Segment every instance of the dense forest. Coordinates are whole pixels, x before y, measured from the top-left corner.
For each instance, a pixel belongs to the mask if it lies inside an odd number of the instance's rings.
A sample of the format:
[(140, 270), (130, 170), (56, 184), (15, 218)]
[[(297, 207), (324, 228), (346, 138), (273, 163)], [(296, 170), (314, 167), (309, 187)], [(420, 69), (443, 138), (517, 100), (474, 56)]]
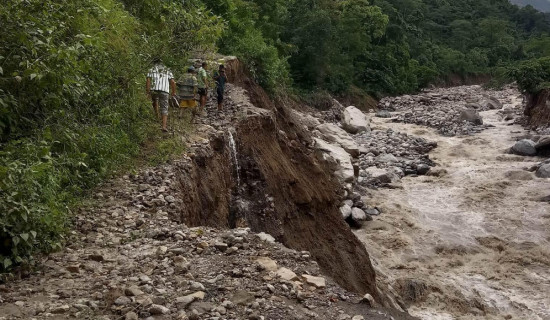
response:
[[(550, 18), (529, 6), (520, 8), (504, 0), (344, 0), (4, 0), (0, 5), (0, 23), (4, 29), (0, 37), (0, 268), (6, 269), (23, 262), (36, 250), (45, 251), (59, 248), (69, 223), (68, 214), (83, 194), (123, 164), (139, 154), (140, 148), (146, 141), (162, 141), (144, 91), (144, 77), (154, 58), (159, 57), (177, 74), (182, 74), (193, 56), (206, 56), (214, 52), (236, 55), (244, 62), (258, 82), (274, 95), (289, 92), (298, 96), (307, 96), (318, 92), (335, 95), (368, 94), (375, 97), (416, 91), (425, 86), (452, 78), (462, 79), (501, 74), (521, 78), (535, 71), (540, 77), (521, 82), (522, 88), (536, 93), (548, 85), (549, 64), (545, 56), (550, 56)], [(166, 149), (179, 150), (169, 145)]]

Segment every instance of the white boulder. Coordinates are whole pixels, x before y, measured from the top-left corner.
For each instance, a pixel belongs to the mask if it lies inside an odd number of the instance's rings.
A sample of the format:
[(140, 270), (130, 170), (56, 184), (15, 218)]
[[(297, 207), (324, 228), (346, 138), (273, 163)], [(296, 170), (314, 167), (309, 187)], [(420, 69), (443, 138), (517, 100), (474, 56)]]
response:
[(363, 112), (357, 108), (353, 106), (349, 106), (344, 110), (342, 124), (344, 129), (350, 133), (354, 134), (367, 131), (370, 131), (370, 125), (369, 120)]
[(359, 146), (354, 140), (347, 132), (336, 125), (330, 123), (326, 123), (320, 125), (316, 128), (321, 134), (324, 140), (333, 143), (337, 144), (354, 157), (358, 157), (360, 155)]
[(345, 150), (337, 145), (331, 144), (321, 139), (315, 138), (315, 148), (319, 151), (322, 158), (332, 164), (333, 166), (334, 173), (340, 182), (352, 182), (354, 179), (354, 170), (350, 154)]

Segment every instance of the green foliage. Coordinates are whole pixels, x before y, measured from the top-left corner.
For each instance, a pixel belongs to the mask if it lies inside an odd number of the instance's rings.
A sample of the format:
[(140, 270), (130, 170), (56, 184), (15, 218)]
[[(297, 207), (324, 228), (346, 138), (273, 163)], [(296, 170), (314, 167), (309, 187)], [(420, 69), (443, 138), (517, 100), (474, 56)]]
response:
[[(67, 225), (69, 208), (81, 195), (139, 152), (141, 143), (156, 136), (148, 130), (156, 121), (144, 93), (145, 74), (153, 56), (162, 56), (176, 71), (187, 66), (190, 52), (200, 50), (212, 51), (224, 27), (223, 22), (198, 3), (154, 0), (139, 1), (95, 0), (5, 0), (0, 5), (0, 24), (3, 28), (0, 39), (0, 270), (6, 270), (26, 259), (36, 250), (47, 251), (60, 247)], [(168, 149), (175, 152), (182, 149), (171, 143), (161, 148), (164, 157)]]
[(537, 94), (543, 90), (550, 89), (550, 57), (545, 57), (543, 58), (527, 60), (516, 66), (510, 67), (508, 71), (508, 76), (516, 81), (522, 91), (531, 94)]
[(286, 5), (289, 0), (258, 0), (254, 1), (236, 0), (204, 0), (207, 6), (217, 14), (223, 17), (227, 23), (227, 29), (220, 40), (219, 44), (221, 52), (238, 56), (246, 65), (254, 79), (267, 89), (272, 91), (289, 85), (289, 68), (284, 50), (278, 37), (281, 23), (286, 15)]
[(519, 8), (504, 0), (473, 0), (457, 1), (435, 0), (354, 0), (339, 1), (325, 0), (203, 0), (206, 5), (227, 21), (228, 27), (220, 41), (220, 47), (224, 53), (238, 55), (248, 64), (257, 80), (267, 88), (291, 83), (303, 90), (322, 90), (335, 94), (346, 94), (353, 86), (377, 96), (415, 91), (442, 78), (492, 74), (497, 69), (514, 61), (548, 55), (549, 47), (550, 22), (549, 17), (529, 7)]

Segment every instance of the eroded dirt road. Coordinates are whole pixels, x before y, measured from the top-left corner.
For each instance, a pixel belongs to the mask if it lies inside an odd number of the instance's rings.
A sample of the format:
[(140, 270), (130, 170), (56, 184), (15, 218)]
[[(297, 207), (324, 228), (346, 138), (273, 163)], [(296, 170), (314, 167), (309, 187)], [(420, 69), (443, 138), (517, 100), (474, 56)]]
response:
[(509, 125), (503, 121), (496, 110), (481, 112), (486, 124), (495, 126), (473, 136), (455, 137), (443, 137), (433, 129), (410, 124), (393, 123), (388, 119), (373, 118), (373, 126), (412, 134), (437, 142), (438, 146), (429, 156), (438, 163), (437, 169), (445, 169), (447, 173), (440, 176), (406, 177), (400, 183), (403, 188), (375, 190), (371, 195), (372, 201), (385, 211), (382, 215), (355, 233), (365, 243), (381, 278), (401, 292), (410, 304), (410, 313), (423, 319), (550, 319), (550, 206), (539, 199), (550, 194), (550, 181), (536, 178), (534, 174), (523, 169), (542, 160), (538, 158), (510, 155), (505, 152), (525, 130), (517, 125)]

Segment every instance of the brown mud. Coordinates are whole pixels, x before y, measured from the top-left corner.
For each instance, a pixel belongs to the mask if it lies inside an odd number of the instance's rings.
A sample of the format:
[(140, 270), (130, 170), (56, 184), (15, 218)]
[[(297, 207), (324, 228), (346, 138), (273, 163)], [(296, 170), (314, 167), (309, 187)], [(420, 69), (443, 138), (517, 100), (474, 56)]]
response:
[[(233, 126), (232, 133), (237, 145), (239, 168), (237, 173), (227, 146), (228, 132), (218, 132), (211, 135), (210, 148), (197, 150), (193, 156), (193, 166), (178, 177), (182, 184), (183, 198), (185, 205), (182, 209), (182, 221), (192, 226), (234, 227), (238, 225), (250, 226), (254, 232), (267, 232), (290, 248), (310, 251), (325, 273), (346, 289), (363, 294), (369, 293), (382, 303), (386, 302), (379, 294), (369, 256), (365, 248), (341, 218), (337, 205), (340, 201), (341, 187), (315, 155), (311, 147), (311, 137), (298, 126), (285, 105), (273, 100), (241, 70), (233, 70), (228, 74), (239, 79), (236, 83), (242, 85), (245, 89), (235, 88), (233, 98), (240, 107), (241, 117)], [(238, 63), (230, 68), (242, 68)]]

